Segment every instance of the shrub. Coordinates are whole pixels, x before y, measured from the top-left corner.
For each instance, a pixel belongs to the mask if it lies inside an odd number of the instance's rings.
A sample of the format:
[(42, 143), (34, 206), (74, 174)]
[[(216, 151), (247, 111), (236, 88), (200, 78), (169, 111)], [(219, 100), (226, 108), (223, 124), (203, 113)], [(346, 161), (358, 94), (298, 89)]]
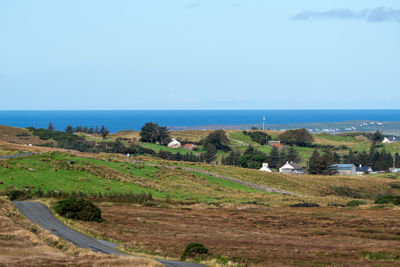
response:
[(366, 204), (366, 202), (365, 201), (355, 200), (351, 200), (353, 201), (348, 201), (350, 202), (346, 203), (346, 207), (358, 207), (358, 206)]
[(210, 254), (209, 253), (208, 249), (202, 244), (197, 242), (189, 242), (185, 247), (184, 251), (181, 256), (181, 260), (184, 260), (188, 258), (193, 258), (197, 256), (206, 255)]
[(363, 193), (350, 188), (345, 186), (330, 186), (330, 187), (338, 196), (354, 198), (361, 198), (366, 197), (366, 194)]
[(55, 204), (54, 209), (57, 213), (64, 217), (77, 220), (90, 221), (95, 221), (99, 222), (103, 221), (101, 217), (101, 212), (100, 208), (95, 205), (90, 201), (79, 197), (71, 197), (59, 201)]
[(384, 195), (380, 195), (376, 198), (375, 203), (376, 204), (384, 204), (393, 203), (395, 205), (400, 205), (400, 196)]
[(10, 201), (19, 200), (24, 200), (25, 198), (25, 192), (21, 190), (12, 190), (8, 192), (8, 196), (10, 200)]

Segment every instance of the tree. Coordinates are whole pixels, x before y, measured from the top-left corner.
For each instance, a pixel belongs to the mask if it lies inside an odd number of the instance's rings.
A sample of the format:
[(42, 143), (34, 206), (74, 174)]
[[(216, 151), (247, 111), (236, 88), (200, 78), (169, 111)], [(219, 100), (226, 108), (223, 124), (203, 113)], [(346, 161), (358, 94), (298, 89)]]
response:
[(325, 154), (321, 155), (318, 150), (314, 150), (310, 159), (309, 164), (309, 173), (311, 174), (330, 175), (334, 175), (338, 171), (332, 166), (333, 154), (330, 150), (325, 150)]
[(228, 157), (224, 158), (223, 164), (227, 165), (231, 165), (233, 166), (238, 164), (238, 161), (241, 155), (241, 152), (239, 151), (231, 151)]
[(204, 158), (207, 163), (210, 163), (216, 159), (216, 155), (217, 151), (216, 146), (210, 143), (207, 145), (207, 149), (204, 155)]
[(394, 164), (394, 167), (399, 168), (400, 166), (400, 156), (398, 152), (396, 152), (396, 154), (394, 156), (394, 162), (395, 160)]
[(280, 158), (279, 151), (277, 147), (273, 147), (273, 148), (268, 157), (268, 162), (270, 167), (275, 169), (279, 168)]
[(343, 163), (349, 164), (353, 164), (355, 160), (354, 152), (351, 150), (350, 149), (347, 155), (344, 155), (343, 159)]
[(217, 130), (212, 132), (206, 137), (206, 138), (204, 142), (204, 147), (206, 147), (207, 149), (208, 144), (213, 144), (216, 148), (217, 150), (221, 150), (226, 152), (231, 150), (229, 140), (224, 130)]
[(118, 137), (114, 143), (113, 141), (112, 148), (112, 152), (115, 153), (124, 153), (125, 151), (125, 147), (119, 138)]
[(51, 121), (48, 125), (48, 130), (53, 131), (56, 129), (54, 127)]
[(103, 124), (100, 131), (100, 135), (101, 134), (103, 139), (104, 139), (109, 135), (109, 131)]
[(299, 160), (299, 156), (297, 151), (294, 146), (290, 146), (289, 150), (288, 151), (287, 160), (290, 161), (297, 162)]
[(372, 141), (375, 142), (381, 142), (385, 139), (384, 138), (382, 134), (378, 129), (373, 135), (372, 137)]
[(141, 142), (154, 143), (159, 143), (163, 145), (164, 145), (168, 144), (171, 140), (168, 130), (166, 127), (160, 127), (157, 123), (153, 123), (149, 122), (143, 125), (139, 134), (140, 134), (141, 138), (140, 139)]
[(313, 136), (305, 129), (294, 129), (292, 130), (288, 130), (281, 134), (279, 136), (280, 141), (288, 145), (306, 146), (310, 145), (313, 140)]
[(341, 158), (340, 155), (335, 152), (334, 151), (333, 158), (333, 163), (340, 163), (341, 162)]
[(245, 168), (251, 168), (258, 169), (261, 167), (262, 163), (266, 161), (268, 157), (267, 156), (266, 154), (258, 150), (251, 146), (249, 146), (243, 154), (239, 157), (238, 161), (238, 165)]
[(65, 132), (69, 133), (73, 133), (74, 131), (73, 127), (69, 125), (68, 125), (65, 130)]
[(253, 141), (258, 143), (262, 145), (267, 144), (268, 142), (271, 138), (272, 137), (264, 132), (258, 131), (250, 131), (252, 132), (245, 131), (241, 132), (245, 135), (248, 135), (251, 139)]

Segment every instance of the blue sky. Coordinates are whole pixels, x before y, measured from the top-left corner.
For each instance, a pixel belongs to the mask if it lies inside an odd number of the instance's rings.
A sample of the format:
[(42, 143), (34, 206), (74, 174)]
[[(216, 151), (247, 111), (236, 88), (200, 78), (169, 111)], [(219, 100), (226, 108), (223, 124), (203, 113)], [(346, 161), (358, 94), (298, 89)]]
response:
[(2, 0), (0, 6), (0, 109), (358, 109), (399, 108), (400, 88), (400, 1), (396, 0), (224, 0), (125, 0), (106, 1), (96, 0), (63, 1), (45, 0)]

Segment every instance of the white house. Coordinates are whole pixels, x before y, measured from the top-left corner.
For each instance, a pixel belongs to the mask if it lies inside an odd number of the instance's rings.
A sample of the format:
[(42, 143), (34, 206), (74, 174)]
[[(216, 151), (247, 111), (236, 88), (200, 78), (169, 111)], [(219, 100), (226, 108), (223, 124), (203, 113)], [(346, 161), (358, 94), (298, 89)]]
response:
[(173, 137), (172, 140), (169, 144), (168, 142), (168, 147), (171, 148), (179, 148), (181, 147), (181, 143), (175, 139)]
[(268, 163), (262, 163), (262, 167), (258, 170), (262, 171), (267, 172), (272, 172), (272, 170), (268, 167)]
[(360, 165), (356, 167), (356, 174), (359, 175), (369, 173), (370, 173), (374, 170), (369, 166), (362, 166), (360, 163)]
[(286, 164), (280, 168), (279, 169), (279, 173), (288, 174), (303, 174), (303, 168), (295, 163), (293, 162), (286, 162)]

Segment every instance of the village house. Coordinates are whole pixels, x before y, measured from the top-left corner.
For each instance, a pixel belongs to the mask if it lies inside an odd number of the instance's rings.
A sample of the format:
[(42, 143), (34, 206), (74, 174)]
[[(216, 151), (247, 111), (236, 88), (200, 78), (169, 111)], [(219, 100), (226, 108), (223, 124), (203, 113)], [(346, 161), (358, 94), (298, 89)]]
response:
[(279, 169), (279, 173), (286, 174), (303, 174), (303, 168), (295, 163), (293, 162), (286, 162), (286, 164), (280, 168)]
[(356, 173), (356, 166), (353, 164), (332, 164), (331, 166), (336, 170), (338, 175), (355, 175)]
[(196, 147), (196, 145), (192, 144), (186, 144), (182, 147), (184, 147), (184, 149), (191, 151), (195, 149)]
[(360, 165), (356, 167), (356, 174), (359, 175), (369, 173), (370, 173), (374, 170), (369, 166), (362, 166), (360, 163)]
[(281, 147), (281, 142), (279, 141), (268, 141), (268, 145), (272, 147), (277, 147), (277, 148)]
[(262, 171), (267, 172), (271, 172), (273, 171), (269, 168), (268, 163), (262, 163), (262, 167), (258, 170)]
[(181, 143), (175, 139), (173, 137), (172, 140), (169, 144), (168, 142), (168, 147), (171, 148), (179, 148), (181, 147)]

